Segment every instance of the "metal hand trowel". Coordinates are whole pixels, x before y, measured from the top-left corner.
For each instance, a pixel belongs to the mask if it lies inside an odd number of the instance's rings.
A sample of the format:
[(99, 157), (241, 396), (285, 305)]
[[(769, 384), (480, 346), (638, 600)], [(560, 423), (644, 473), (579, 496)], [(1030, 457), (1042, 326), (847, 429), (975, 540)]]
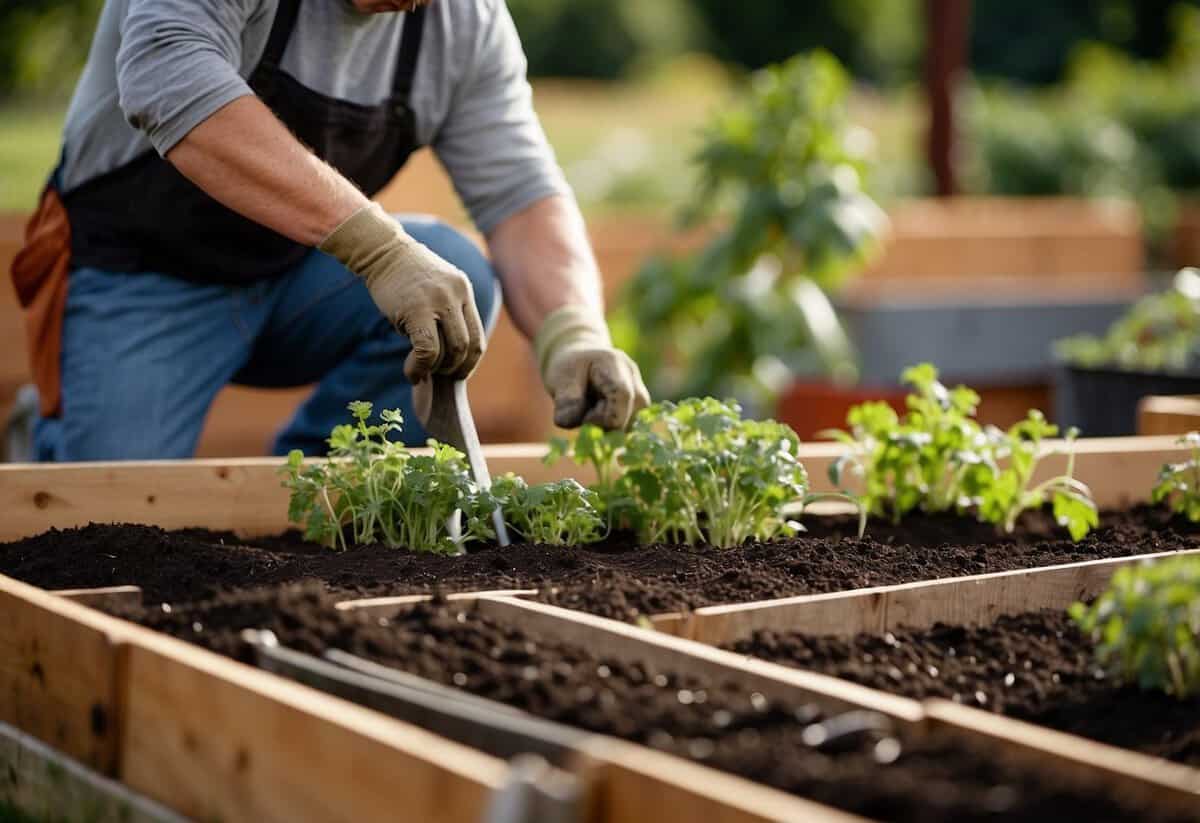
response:
[[(476, 483), (481, 489), (490, 489), (491, 479), (470, 408), (465, 381), (434, 374), (414, 387), (413, 398), (417, 415), (430, 436), (461, 451), (466, 455)], [(499, 507), (492, 513), (498, 544), (505, 548), (510, 542), (502, 512)]]

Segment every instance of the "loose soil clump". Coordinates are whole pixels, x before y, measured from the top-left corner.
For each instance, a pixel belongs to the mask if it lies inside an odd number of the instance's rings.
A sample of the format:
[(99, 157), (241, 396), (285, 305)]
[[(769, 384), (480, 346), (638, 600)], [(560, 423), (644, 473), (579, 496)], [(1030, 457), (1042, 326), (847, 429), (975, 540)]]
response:
[(925, 631), (904, 631), (843, 637), (761, 631), (728, 647), (738, 653), (822, 673), (916, 699), (944, 698), (1125, 748), (1200, 767), (1200, 700), (1180, 700), (1113, 682), (1095, 662), (1092, 644), (1062, 612), (1047, 611), (1002, 617), (991, 625), (976, 627), (939, 624)]
[(597, 656), (585, 648), (543, 638), (518, 626), (487, 618), (464, 606), (432, 601), (392, 619), (336, 611), (329, 593), (312, 585), (224, 595), (206, 603), (160, 609), (123, 610), (123, 616), (227, 654), (242, 654), (239, 631), (248, 628), (272, 629), (283, 645), (315, 655), (333, 647), (569, 725), (637, 742), (861, 815), (887, 821), (1014, 821), (1083, 819), (1143, 821), (1154, 818), (1139, 809), (1126, 809), (1101, 786), (1066, 787), (1035, 772), (1015, 770), (942, 737), (917, 739), (879, 715), (858, 716), (857, 730), (839, 736), (833, 733), (839, 721), (812, 704), (775, 702), (734, 682), (712, 682)]
[(49, 589), (141, 585), (146, 603), (182, 602), (255, 586), (315, 580), (343, 598), (520, 588), (540, 589), (542, 601), (611, 618), (634, 621), (643, 616), (734, 603), (1200, 547), (1200, 535), (1192, 525), (1158, 508), (1139, 507), (1104, 515), (1102, 526), (1078, 544), (1070, 541), (1045, 513), (1025, 516), (1015, 536), (998, 536), (994, 529), (962, 517), (915, 517), (899, 525), (873, 520), (865, 539), (856, 538), (853, 518), (807, 518), (810, 532), (797, 538), (727, 550), (673, 546), (637, 546), (628, 534), (618, 534), (594, 546), (571, 548), (524, 545), (480, 548), (463, 557), (420, 555), (376, 545), (337, 552), (303, 540), (295, 533), (246, 541), (228, 533), (193, 530), (168, 531), (146, 526), (94, 524), (83, 528), (56, 530), (0, 546), (0, 573)]

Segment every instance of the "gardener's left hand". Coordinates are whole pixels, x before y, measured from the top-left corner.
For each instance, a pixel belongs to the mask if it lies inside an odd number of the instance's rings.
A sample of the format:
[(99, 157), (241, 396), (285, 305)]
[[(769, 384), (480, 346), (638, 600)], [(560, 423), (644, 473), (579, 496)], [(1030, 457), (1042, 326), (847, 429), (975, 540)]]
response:
[(594, 311), (578, 306), (567, 306), (552, 313), (543, 324), (534, 342), (543, 381), (554, 402), (554, 423), (560, 427), (574, 428), (584, 423), (591, 423), (608, 430), (624, 429), (636, 413), (649, 404), (649, 395), (634, 360), (613, 346), (606, 326)]

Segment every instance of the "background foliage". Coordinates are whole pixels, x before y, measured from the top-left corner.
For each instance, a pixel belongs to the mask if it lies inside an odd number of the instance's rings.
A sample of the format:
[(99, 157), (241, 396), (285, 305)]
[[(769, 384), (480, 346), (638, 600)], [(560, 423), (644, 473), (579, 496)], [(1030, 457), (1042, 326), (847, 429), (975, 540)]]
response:
[[(687, 51), (702, 51), (745, 69), (757, 69), (818, 46), (831, 52), (859, 78), (887, 85), (903, 85), (917, 78), (923, 45), (922, 0), (784, 0), (735, 3), (719, 0), (507, 0), (523, 35), (534, 76), (623, 77), (658, 59)], [(1064, 78), (1073, 49), (1084, 42), (1104, 43), (1140, 58), (1157, 58), (1165, 54), (1171, 41), (1169, 13), (1177, 4), (1200, 5), (1196, 0), (974, 0), (971, 45), (973, 67), (980, 76), (1044, 85)], [(5, 0), (0, 5), (0, 96), (61, 90), (87, 55), (85, 45), (103, 0)]]

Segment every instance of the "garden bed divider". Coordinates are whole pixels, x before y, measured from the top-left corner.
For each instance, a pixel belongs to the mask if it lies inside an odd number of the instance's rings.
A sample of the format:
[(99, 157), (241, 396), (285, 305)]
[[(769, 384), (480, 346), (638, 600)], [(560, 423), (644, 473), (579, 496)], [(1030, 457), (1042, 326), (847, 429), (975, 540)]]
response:
[(1146, 803), (1191, 812), (1200, 806), (1200, 771), (1138, 753), (1047, 730), (987, 712), (966, 709), (944, 700), (919, 702), (891, 695), (831, 677), (745, 657), (690, 640), (668, 636), (614, 621), (541, 604), (507, 598), (478, 600), (477, 607), (482, 613), (513, 621), (527, 629), (566, 642), (585, 644), (592, 653), (629, 661), (641, 661), (680, 673), (737, 681), (769, 697), (794, 701), (811, 700), (828, 707), (869, 709), (892, 717), (894, 721), (919, 731), (946, 730), (968, 745), (985, 746), (1000, 757), (1057, 773), (1068, 779), (1102, 780), (1117, 784)]
[[(90, 522), (125, 522), (159, 526), (166, 529), (196, 527), (233, 532), (242, 537), (281, 533), (293, 525), (287, 521), (288, 491), (280, 485), (283, 458), (206, 459), (202, 460), (0, 465), (0, 505), (7, 515), (0, 522), (0, 541), (22, 539), (56, 528), (86, 525)], [(1188, 455), (1173, 436), (1081, 439), (1075, 444), (1077, 477), (1089, 484), (1100, 507), (1114, 507), (1146, 499), (1162, 464)], [(534, 444), (486, 445), (485, 451), (493, 476), (512, 471), (534, 483), (571, 477), (587, 484), (595, 478), (591, 469), (566, 460), (545, 465), (546, 446)], [(827, 468), (845, 449), (837, 443), (805, 443), (799, 452), (815, 491), (830, 491)], [(1062, 470), (1062, 458), (1043, 461), (1035, 479), (1045, 479)], [(1044, 447), (1050, 452), (1060, 444), (1048, 440)]]
[(687, 638), (712, 646), (726, 646), (759, 630), (792, 631), (818, 635), (878, 634), (899, 628), (918, 629), (938, 624), (976, 624), (990, 622), (998, 617), (1049, 608), (1066, 609), (1071, 603), (1101, 594), (1118, 569), (1156, 559), (1187, 555), (1200, 556), (1200, 549), (1079, 562), (1054, 566), (1001, 572), (748, 603), (699, 608), (691, 616)]
[(1091, 775), (1101, 773), (1108, 784), (1120, 787), (1121, 792), (1146, 804), (1166, 804), (1179, 813), (1196, 814), (1200, 806), (1200, 771), (1184, 765), (1061, 732), (946, 700), (932, 699), (923, 702), (927, 723), (933, 728), (969, 729), (977, 745), (1004, 752), (1010, 762), (1054, 769), (1064, 774)]
[(51, 594), (91, 607), (109, 607), (117, 605), (136, 605), (142, 602), (142, 591), (140, 587), (131, 585), (115, 586), (74, 589), (50, 590)]

